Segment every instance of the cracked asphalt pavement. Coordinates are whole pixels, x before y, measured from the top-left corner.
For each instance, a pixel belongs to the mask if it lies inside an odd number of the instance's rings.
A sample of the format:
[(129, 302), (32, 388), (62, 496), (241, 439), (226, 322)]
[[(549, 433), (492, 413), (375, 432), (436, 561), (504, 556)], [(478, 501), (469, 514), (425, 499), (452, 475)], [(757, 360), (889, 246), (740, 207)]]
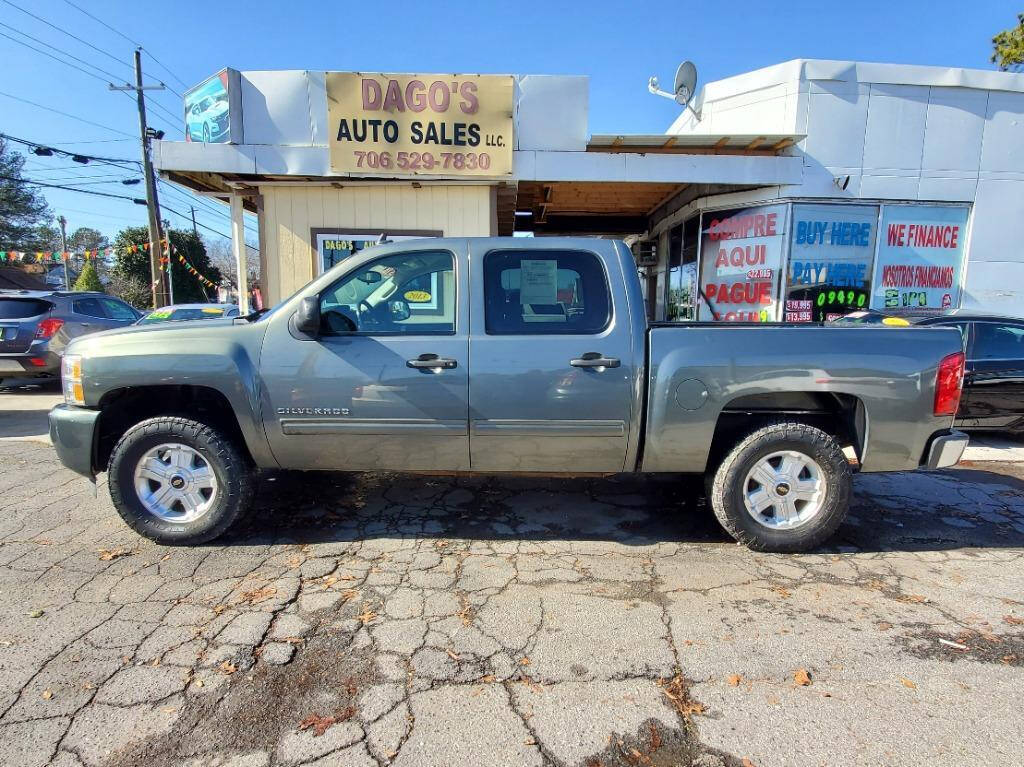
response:
[(1024, 463), (986, 462), (937, 473), (859, 476), (852, 514), (830, 547), (808, 555), (758, 555), (729, 542), (706, 511), (692, 483), (670, 475), (572, 480), (273, 473), (263, 476), (254, 513), (215, 545), (169, 549), (139, 538), (121, 523), (101, 482), (97, 497), (87, 481), (63, 469), (25, 421), (0, 414), (0, 765), (96, 766), (441, 765), (947, 765), (1020, 763), (1024, 746)]

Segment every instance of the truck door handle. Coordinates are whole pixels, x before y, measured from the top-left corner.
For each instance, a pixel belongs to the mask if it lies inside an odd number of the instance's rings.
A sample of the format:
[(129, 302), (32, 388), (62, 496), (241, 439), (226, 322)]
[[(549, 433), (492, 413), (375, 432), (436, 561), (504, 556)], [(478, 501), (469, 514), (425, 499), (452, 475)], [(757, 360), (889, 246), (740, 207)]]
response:
[(436, 354), (428, 354), (420, 354), (417, 358), (407, 360), (407, 366), (411, 368), (424, 369), (452, 369), (457, 367), (457, 360), (449, 358), (444, 358), (440, 357)]
[(581, 358), (577, 358), (570, 360), (570, 365), (575, 367), (594, 368), (598, 367), (607, 368), (617, 368), (621, 364), (619, 358), (607, 358), (597, 352), (584, 353)]

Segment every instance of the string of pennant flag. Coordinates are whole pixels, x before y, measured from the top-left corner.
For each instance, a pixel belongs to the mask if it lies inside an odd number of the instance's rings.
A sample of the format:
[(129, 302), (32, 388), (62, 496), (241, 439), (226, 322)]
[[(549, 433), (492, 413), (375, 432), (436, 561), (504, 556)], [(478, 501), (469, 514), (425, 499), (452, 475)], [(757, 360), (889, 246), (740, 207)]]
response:
[[(81, 258), (88, 260), (111, 255), (118, 252), (126, 253), (149, 252), (151, 243), (140, 244), (119, 248), (111, 247), (74, 253), (66, 251), (0, 251), (0, 262), (21, 263), (59, 264), (68, 261), (73, 257)], [(206, 287), (216, 287), (217, 283), (210, 280), (197, 269), (165, 239), (161, 241), (163, 246), (163, 255), (159, 260), (159, 271), (166, 271), (169, 265), (171, 256), (175, 256), (188, 272)]]
[[(86, 260), (96, 259), (102, 256), (108, 257), (116, 253), (127, 253), (148, 252), (151, 244), (147, 242), (140, 245), (132, 245), (120, 248), (108, 247), (102, 249), (86, 250), (80, 253), (65, 251), (6, 251), (0, 250), (0, 262), (43, 263), (59, 263), (69, 260), (73, 257), (82, 258)], [(165, 238), (161, 243), (165, 252), (168, 247), (168, 242)]]

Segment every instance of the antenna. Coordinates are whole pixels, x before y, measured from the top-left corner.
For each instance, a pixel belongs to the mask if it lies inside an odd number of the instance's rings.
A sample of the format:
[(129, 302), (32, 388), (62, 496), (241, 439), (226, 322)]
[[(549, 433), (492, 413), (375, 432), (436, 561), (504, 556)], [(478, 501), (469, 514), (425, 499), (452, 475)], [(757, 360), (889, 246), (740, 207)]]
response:
[(690, 103), (696, 92), (697, 76), (697, 70), (693, 62), (686, 60), (679, 65), (675, 74), (672, 94), (659, 89), (658, 77), (652, 76), (649, 80), (648, 87), (649, 93), (673, 100), (684, 108), (689, 108), (699, 122), (700, 116), (692, 107)]

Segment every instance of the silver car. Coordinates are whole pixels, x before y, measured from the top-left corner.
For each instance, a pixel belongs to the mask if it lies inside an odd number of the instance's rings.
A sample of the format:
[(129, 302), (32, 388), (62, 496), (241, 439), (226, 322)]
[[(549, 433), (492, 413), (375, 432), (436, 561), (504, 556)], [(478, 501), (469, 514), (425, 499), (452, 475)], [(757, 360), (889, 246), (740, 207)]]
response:
[(165, 322), (172, 322), (229, 318), (240, 316), (239, 307), (234, 304), (206, 303), (194, 303), (190, 304), (176, 304), (149, 311), (138, 320), (137, 325), (147, 325)]
[(59, 291), (0, 290), (0, 385), (6, 379), (42, 379), (59, 380), (62, 351), (72, 339), (89, 333), (129, 326), (138, 320), (142, 314), (125, 302), (102, 293)]

